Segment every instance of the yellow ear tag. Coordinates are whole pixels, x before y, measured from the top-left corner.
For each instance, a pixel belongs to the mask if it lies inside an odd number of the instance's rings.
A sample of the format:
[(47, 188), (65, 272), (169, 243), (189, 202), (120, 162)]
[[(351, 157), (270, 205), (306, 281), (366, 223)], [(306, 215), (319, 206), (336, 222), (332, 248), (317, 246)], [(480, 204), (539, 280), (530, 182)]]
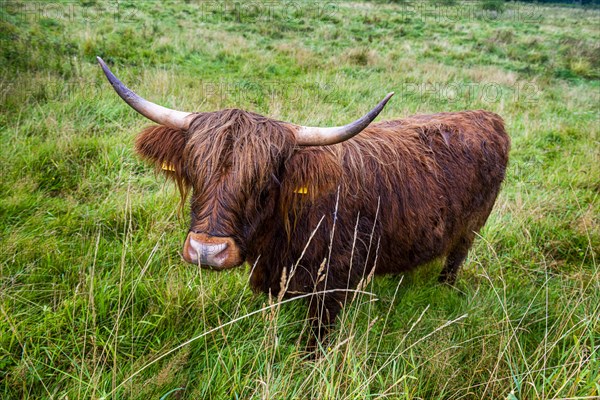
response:
[(163, 162), (162, 167), (163, 170), (172, 171), (174, 172), (175, 170), (174, 166), (172, 164), (168, 164)]
[(308, 188), (306, 187), (300, 187), (296, 189), (295, 188), (294, 193), (298, 194), (302, 194), (304, 195), (308, 193)]

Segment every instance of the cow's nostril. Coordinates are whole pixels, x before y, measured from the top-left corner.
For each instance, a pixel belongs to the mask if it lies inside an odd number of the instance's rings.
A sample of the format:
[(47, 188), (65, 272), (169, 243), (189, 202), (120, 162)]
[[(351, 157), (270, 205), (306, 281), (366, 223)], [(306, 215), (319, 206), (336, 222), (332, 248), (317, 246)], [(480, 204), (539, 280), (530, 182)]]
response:
[(184, 249), (184, 257), (188, 262), (197, 263), (198, 261), (198, 255), (195, 249), (190, 245), (187, 249)]

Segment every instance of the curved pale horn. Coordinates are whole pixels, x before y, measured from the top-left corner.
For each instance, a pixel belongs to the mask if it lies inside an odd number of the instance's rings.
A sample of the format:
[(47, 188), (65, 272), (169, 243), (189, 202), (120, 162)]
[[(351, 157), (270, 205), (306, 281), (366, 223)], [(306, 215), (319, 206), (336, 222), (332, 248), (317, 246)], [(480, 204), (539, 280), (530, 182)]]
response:
[(359, 133), (369, 125), (377, 116), (382, 110), (391, 97), (395, 94), (392, 92), (387, 94), (383, 100), (378, 105), (365, 115), (359, 119), (347, 125), (338, 127), (309, 127), (301, 126), (296, 134), (296, 139), (298, 144), (304, 146), (330, 145), (342, 142), (351, 138)]
[(97, 57), (98, 62), (102, 68), (104, 73), (119, 96), (130, 106), (139, 113), (149, 119), (159, 124), (165, 125), (174, 128), (186, 130), (190, 125), (192, 113), (183, 112), (166, 108), (148, 101), (139, 96), (123, 84), (110, 70), (101, 58)]

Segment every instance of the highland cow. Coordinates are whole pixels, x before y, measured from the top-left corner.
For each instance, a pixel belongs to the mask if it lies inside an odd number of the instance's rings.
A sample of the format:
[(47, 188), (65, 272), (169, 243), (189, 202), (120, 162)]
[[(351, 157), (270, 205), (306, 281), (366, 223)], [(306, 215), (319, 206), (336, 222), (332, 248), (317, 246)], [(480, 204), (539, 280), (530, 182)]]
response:
[(187, 192), (191, 197), (191, 224), (183, 248), (183, 258), (188, 262), (216, 270), (223, 270), (249, 263), (252, 267), (250, 281), (254, 289), (277, 296), (312, 293), (309, 311), (318, 338), (333, 324), (348, 295), (347, 288), (353, 289), (369, 274), (398, 274), (439, 258), (446, 258), (439, 280), (452, 285), (476, 234), (489, 216), (505, 175), (510, 144), (501, 117), (488, 111), (469, 111), (417, 116), (371, 124), (393, 94), (388, 95), (367, 115), (345, 126), (329, 128), (306, 127), (273, 119), (239, 109), (194, 113), (171, 110), (146, 101), (125, 87), (99, 58), (103, 71), (117, 92), (132, 108), (158, 124), (142, 131), (136, 139), (136, 152), (176, 181), (185, 200)]

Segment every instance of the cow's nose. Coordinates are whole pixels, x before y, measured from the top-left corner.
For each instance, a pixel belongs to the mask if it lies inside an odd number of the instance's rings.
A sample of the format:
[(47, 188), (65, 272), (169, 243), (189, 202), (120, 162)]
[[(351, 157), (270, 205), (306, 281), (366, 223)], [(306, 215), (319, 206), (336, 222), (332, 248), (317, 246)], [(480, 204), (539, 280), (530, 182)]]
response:
[(192, 261), (196, 263), (206, 264), (213, 266), (218, 266), (219, 262), (219, 254), (224, 251), (228, 247), (227, 243), (215, 244), (205, 244), (197, 241), (192, 238), (190, 238), (189, 254)]
[(184, 245), (183, 254), (183, 258), (188, 262), (203, 266), (209, 266), (218, 269), (230, 268), (239, 265), (241, 262), (238, 249), (234, 242), (231, 238), (210, 236), (205, 234), (190, 232)]

